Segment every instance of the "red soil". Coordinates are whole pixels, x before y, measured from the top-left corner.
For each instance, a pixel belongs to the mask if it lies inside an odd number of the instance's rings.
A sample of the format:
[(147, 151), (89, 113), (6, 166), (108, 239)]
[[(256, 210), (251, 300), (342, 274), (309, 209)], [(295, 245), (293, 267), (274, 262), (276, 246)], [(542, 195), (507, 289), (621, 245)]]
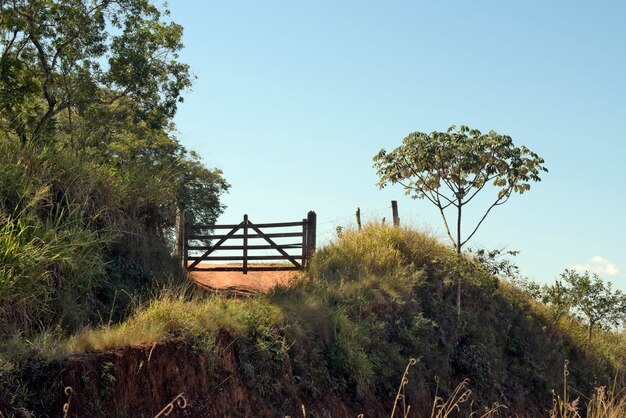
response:
[[(153, 417), (180, 393), (186, 400), (185, 410), (175, 406), (170, 416), (207, 418), (240, 417), (247, 418), (268, 417), (301, 416), (301, 405), (306, 405), (308, 415), (338, 418), (351, 418), (362, 412), (368, 417), (386, 416), (383, 406), (371, 393), (355, 404), (341, 399), (329, 388), (319, 388), (319, 395), (313, 398), (300, 392), (295, 382), (290, 360), (286, 358), (282, 366), (282, 379), (277, 379), (274, 383), (281, 388), (280, 394), (271, 399), (252, 388), (244, 375), (238, 358), (235, 340), (226, 333), (220, 333), (216, 340), (215, 359), (182, 341), (172, 340), (155, 344), (151, 346), (133, 347), (74, 355), (65, 360), (60, 375), (63, 385), (58, 388), (59, 394), (63, 386), (70, 386), (73, 390), (68, 417), (127, 416), (141, 418)], [(61, 411), (61, 403), (51, 406), (51, 412)], [(58, 402), (65, 402), (67, 397), (62, 395)]]
[[(253, 294), (261, 292), (266, 292), (273, 287), (277, 285), (285, 285), (302, 273), (299, 271), (250, 271), (245, 275), (241, 272), (193, 271), (189, 273), (189, 278), (204, 287), (213, 290), (226, 291), (247, 294)], [(199, 267), (209, 267), (214, 265), (201, 263)], [(222, 268), (226, 265), (220, 265)]]

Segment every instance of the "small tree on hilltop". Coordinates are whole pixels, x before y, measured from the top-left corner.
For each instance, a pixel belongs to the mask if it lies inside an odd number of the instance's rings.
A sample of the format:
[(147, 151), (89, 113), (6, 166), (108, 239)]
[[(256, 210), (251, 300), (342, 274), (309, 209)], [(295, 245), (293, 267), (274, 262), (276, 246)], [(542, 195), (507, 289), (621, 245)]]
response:
[[(458, 129), (453, 125), (445, 132), (433, 132), (429, 134), (418, 132), (411, 133), (404, 140), (401, 146), (390, 152), (383, 149), (374, 157), (374, 165), (380, 178), (379, 185), (381, 189), (389, 184), (399, 184), (404, 187), (405, 193), (416, 199), (425, 198), (439, 209), (446, 231), (456, 250), (457, 254), (461, 254), (463, 247), (474, 235), (492, 209), (507, 202), (513, 192), (522, 193), (530, 189), (530, 181), (540, 181), (539, 173), (548, 171), (543, 165), (544, 160), (524, 146), (516, 147), (509, 136), (499, 134), (493, 131), (483, 134), (477, 130), (462, 126)], [(497, 190), (497, 195), (482, 217), (467, 236), (462, 236), (462, 220), (463, 210), (487, 184), (492, 184)], [(449, 207), (456, 210), (456, 229), (453, 237), (446, 211)], [(457, 277), (457, 314), (461, 312), (461, 288), (460, 277)]]
[(597, 328), (604, 329), (608, 329), (622, 323), (626, 318), (626, 295), (619, 290), (612, 291), (612, 282), (604, 282), (597, 274), (586, 271), (582, 273), (566, 269), (561, 275), (562, 280), (569, 285), (568, 293), (573, 306), (584, 318), (587, 323), (588, 331), (588, 342), (591, 342), (593, 330)]

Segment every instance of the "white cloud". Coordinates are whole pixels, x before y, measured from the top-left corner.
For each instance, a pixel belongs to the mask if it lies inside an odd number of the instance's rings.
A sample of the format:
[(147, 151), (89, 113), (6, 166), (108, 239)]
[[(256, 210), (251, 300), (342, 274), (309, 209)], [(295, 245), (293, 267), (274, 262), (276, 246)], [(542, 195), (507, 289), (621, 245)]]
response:
[(575, 270), (582, 271), (590, 271), (598, 274), (602, 274), (610, 276), (616, 276), (620, 271), (617, 266), (608, 260), (600, 256), (593, 256), (587, 263), (581, 264), (577, 264), (571, 267)]

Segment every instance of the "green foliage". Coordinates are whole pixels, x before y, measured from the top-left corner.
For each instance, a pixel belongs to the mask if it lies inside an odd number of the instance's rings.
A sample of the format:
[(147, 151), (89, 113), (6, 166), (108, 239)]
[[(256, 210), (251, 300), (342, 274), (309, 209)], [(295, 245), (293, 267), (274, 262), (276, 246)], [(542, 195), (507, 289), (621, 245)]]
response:
[[(463, 240), (460, 232), (461, 209), (473, 199), (490, 182), (497, 190), (497, 198), (487, 210), (485, 216), (494, 207), (505, 203), (514, 192), (521, 194), (530, 189), (530, 181), (540, 181), (539, 173), (548, 170), (543, 166), (544, 160), (524, 146), (516, 147), (510, 137), (491, 131), (487, 135), (463, 125), (458, 129), (453, 125), (445, 132), (433, 132), (429, 134), (418, 132), (411, 133), (403, 141), (402, 145), (389, 153), (383, 148), (374, 158), (374, 165), (380, 178), (379, 185), (382, 189), (388, 184), (400, 184), (405, 190), (406, 194), (419, 199), (426, 198), (440, 210), (450, 239), (458, 250), (472, 237), (482, 222), (481, 220), (470, 235)], [(458, 210), (457, 238), (452, 238), (444, 210), (452, 206)]]
[(561, 280), (556, 280), (553, 285), (544, 286), (542, 293), (542, 301), (546, 304), (550, 306), (554, 320), (557, 321), (566, 315), (570, 313), (572, 306), (574, 302), (570, 290), (565, 286)]
[[(221, 170), (206, 168), (197, 154), (186, 149), (172, 135), (169, 130), (151, 126), (142, 116), (135, 102), (123, 99), (117, 106), (94, 110), (80, 117), (75, 116), (71, 122), (66, 116), (58, 118), (59, 140), (76, 150), (77, 155), (109, 168), (126, 183), (122, 199), (129, 203), (142, 204), (128, 209), (156, 229), (173, 225), (176, 208), (185, 209), (189, 222), (214, 223), (225, 207), (220, 203), (220, 195), (228, 190), (229, 184), (223, 179)], [(135, 199), (135, 195), (142, 195), (143, 199)]]
[(591, 342), (593, 330), (599, 328), (607, 331), (622, 325), (626, 317), (626, 295), (619, 290), (612, 290), (612, 282), (604, 282), (597, 274), (586, 271), (582, 273), (566, 269), (561, 275), (561, 280), (557, 280), (554, 285), (544, 287), (544, 301), (550, 305), (556, 319), (560, 318), (569, 313), (573, 307), (574, 311), (583, 317), (588, 329), (588, 341)]
[(475, 261), (481, 265), (488, 273), (494, 276), (500, 276), (512, 279), (518, 279), (520, 276), (519, 267), (505, 256), (515, 256), (519, 254), (519, 251), (499, 249), (489, 250), (481, 248), (479, 249), (469, 249), (469, 253), (473, 256)]
[[(183, 147), (174, 136), (173, 117), (182, 92), (192, 83), (188, 68), (177, 56), (182, 47), (182, 26), (168, 20), (167, 13), (147, 0), (95, 1), (22, 0), (0, 1), (0, 387), (20, 395), (20, 399), (10, 399), (0, 390), (0, 408), (13, 404), (16, 411), (43, 411), (33, 399), (42, 396), (22, 382), (35, 382), (39, 373), (29, 373), (29, 361), (38, 366), (66, 353), (67, 347), (59, 342), (78, 329), (106, 324), (111, 327), (130, 315), (133, 307), (144, 306), (153, 326), (132, 331), (139, 336), (194, 335), (199, 345), (211, 345), (215, 337), (206, 321), (188, 332), (178, 331), (184, 320), (167, 316), (164, 302), (153, 311), (148, 300), (154, 297), (154, 289), (171, 287), (184, 277), (171, 252), (176, 210), (184, 209), (190, 222), (213, 223), (225, 208), (219, 198), (229, 187), (220, 170), (205, 167), (199, 156)], [(114, 386), (114, 377), (108, 365), (100, 377)], [(125, 340), (111, 330), (111, 339)]]
[(182, 93), (191, 83), (188, 66), (180, 62), (177, 54), (182, 48), (182, 26), (167, 20), (167, 13), (146, 0), (98, 1), (0, 0), (0, 203), (0, 338), (18, 329), (28, 336), (36, 328), (42, 330), (60, 325), (63, 329), (124, 318), (135, 298), (143, 298), (149, 289), (181, 275), (171, 254), (171, 241), (176, 209), (185, 209), (191, 222), (213, 223), (224, 209), (219, 197), (229, 188), (219, 170), (205, 168), (197, 155), (184, 148), (174, 137), (172, 120)]
[(22, 141), (51, 139), (55, 129), (54, 118), (62, 113), (83, 115), (126, 98), (133, 100), (137, 106), (137, 115), (155, 127), (165, 127), (175, 112), (182, 91), (190, 86), (191, 79), (187, 65), (178, 61), (178, 53), (181, 49), (182, 27), (172, 22), (165, 22), (159, 9), (146, 0), (102, 1), (71, 1), (18, 0), (0, 2), (0, 37), (3, 41), (0, 59), (0, 108), (7, 118), (8, 126)]
[[(562, 383), (561, 365), (568, 358), (573, 366), (569, 379), (572, 385), (587, 393), (593, 385), (610, 383), (608, 377), (615, 368), (626, 364), (624, 334), (597, 332), (592, 351), (584, 348), (585, 326), (567, 315), (558, 323), (552, 320), (549, 307), (529, 297), (526, 290), (492, 276), (470, 257), (459, 259), (456, 253), (428, 235), (410, 229), (368, 224), (362, 231), (344, 230), (341, 237), (318, 251), (308, 272), (289, 286), (277, 286), (267, 294), (248, 299), (231, 299), (214, 295), (209, 296), (187, 288), (165, 290), (148, 301), (140, 302), (130, 317), (119, 323), (85, 329), (68, 339), (58, 339), (54, 333), (28, 350), (36, 355), (45, 351), (78, 352), (139, 345), (143, 346), (169, 339), (185, 339), (193, 349), (206, 353), (212, 371), (219, 373), (219, 360), (226, 347), (232, 346), (243, 381), (254, 394), (284, 413), (286, 397), (292, 396), (294, 389), (306, 399), (320, 401), (330, 390), (343, 400), (357, 404), (373, 397), (387, 404), (396, 395), (398, 380), (405, 369), (407, 358), (422, 358), (411, 371), (410, 384), (405, 387), (407, 403), (412, 404), (435, 390), (430, 384), (434, 375), (440, 378), (439, 394), (445, 397), (455, 390), (448, 383), (471, 378), (468, 388), (484, 403), (474, 403), (474, 410), (497, 402), (514, 410), (538, 416), (550, 407), (549, 394), (551, 389), (560, 390)], [(15, 356), (4, 363), (6, 372), (0, 378), (17, 387), (17, 381), (25, 381), (25, 394), (34, 393), (30, 381), (19, 372), (24, 357)], [(466, 308), (460, 320), (450, 308), (450, 298), (454, 296), (453, 279), (457, 274), (463, 277)], [(24, 339), (16, 338), (1, 351), (24, 353)], [(114, 386), (114, 367), (102, 365), (99, 376)], [(35, 395), (19, 404), (32, 407)], [(564, 319), (575, 321), (565, 326)]]
[[(84, 158), (75, 154), (75, 150), (55, 147), (23, 146), (5, 137), (0, 139), (0, 303), (0, 331), (5, 334), (20, 328), (27, 333), (34, 328), (46, 329), (60, 322), (64, 328), (75, 329), (82, 325), (110, 319), (120, 320), (128, 310), (133, 298), (145, 293), (148, 289), (179, 275), (168, 241), (176, 207), (186, 202), (197, 219), (213, 221), (223, 209), (218, 196), (228, 187), (217, 171), (206, 170), (196, 159), (189, 160), (185, 150), (173, 140), (163, 136), (161, 145), (154, 145), (151, 158), (127, 157), (107, 161), (103, 155)], [(181, 183), (188, 180), (197, 194), (204, 190), (207, 195), (196, 201), (196, 196), (179, 197), (184, 191)], [(134, 143), (137, 153), (149, 154), (150, 143)], [(168, 170), (173, 175), (167, 176), (165, 167), (170, 164), (176, 168)], [(195, 213), (192, 208), (207, 205)]]
[[(83, 173), (65, 171), (61, 164), (55, 164), (63, 158), (57, 154), (53, 160), (45, 151), (41, 153), (28, 148), (20, 149), (16, 144), (0, 141), (0, 229), (0, 332), (5, 333), (18, 328), (25, 330), (34, 325), (47, 328), (53, 320), (75, 321), (84, 311), (77, 309), (77, 301), (82, 299), (84, 309), (91, 301), (89, 296), (92, 289), (103, 277), (104, 265), (102, 249), (111, 236), (106, 230), (97, 231), (86, 226), (82, 218), (85, 213), (94, 208), (77, 204), (79, 197), (70, 190), (76, 186), (70, 179)], [(104, 221), (99, 216), (106, 217), (105, 208), (100, 207), (93, 215), (93, 222)], [(87, 177), (85, 183), (90, 185)]]
[[(543, 166), (544, 160), (524, 146), (516, 147), (510, 136), (498, 134), (495, 130), (485, 134), (462, 125), (459, 129), (452, 125), (446, 132), (433, 132), (429, 134), (418, 132), (411, 133), (403, 141), (402, 145), (390, 152), (383, 149), (374, 157), (374, 165), (380, 178), (379, 183), (380, 189), (389, 184), (399, 184), (405, 189), (405, 194), (417, 199), (425, 198), (438, 208), (448, 236), (459, 255), (464, 245), (472, 238), (493, 208), (505, 204), (513, 193), (521, 194), (530, 189), (530, 181), (541, 181), (539, 174), (548, 170)], [(470, 203), (483, 188), (490, 183), (497, 189), (497, 196), (465, 239), (462, 235), (462, 223), (463, 207)], [(456, 234), (453, 236), (446, 213), (447, 208), (456, 209)], [(457, 277), (457, 314), (461, 315), (461, 294), (460, 279)]]

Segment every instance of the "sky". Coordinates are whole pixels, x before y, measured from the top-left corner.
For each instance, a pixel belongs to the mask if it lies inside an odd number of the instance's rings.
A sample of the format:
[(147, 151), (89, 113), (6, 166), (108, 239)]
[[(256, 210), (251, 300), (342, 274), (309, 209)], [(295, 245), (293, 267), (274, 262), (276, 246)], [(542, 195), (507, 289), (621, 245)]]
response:
[[(318, 244), (334, 239), (336, 226), (354, 226), (354, 213), (359, 206), (365, 221), (391, 217), (390, 200), (397, 200), (402, 224), (423, 229), (446, 239), (437, 209), (429, 201), (407, 198), (399, 185), (379, 190), (372, 158), (382, 148), (393, 150), (411, 132), (445, 131), (450, 125), (467, 125), (485, 132), (492, 130), (511, 136), (516, 145), (524, 145), (544, 158), (549, 172), (524, 195), (514, 195), (506, 204), (493, 210), (468, 246), (520, 250), (515, 260), (524, 275), (541, 283), (552, 282), (565, 268), (589, 269), (626, 291), (626, 176), (624, 172), (626, 153), (626, 2), (542, 1), (244, 1), (170, 0), (171, 19), (183, 25), (185, 47), (180, 60), (189, 64), (196, 79), (175, 117), (180, 143), (199, 153), (207, 167), (220, 168), (232, 188), (222, 199), (227, 207), (218, 223), (240, 222), (245, 212), (255, 222), (302, 220), (310, 209), (318, 214)], [(466, 230), (479, 219), (489, 201), (482, 199), (469, 204)]]

